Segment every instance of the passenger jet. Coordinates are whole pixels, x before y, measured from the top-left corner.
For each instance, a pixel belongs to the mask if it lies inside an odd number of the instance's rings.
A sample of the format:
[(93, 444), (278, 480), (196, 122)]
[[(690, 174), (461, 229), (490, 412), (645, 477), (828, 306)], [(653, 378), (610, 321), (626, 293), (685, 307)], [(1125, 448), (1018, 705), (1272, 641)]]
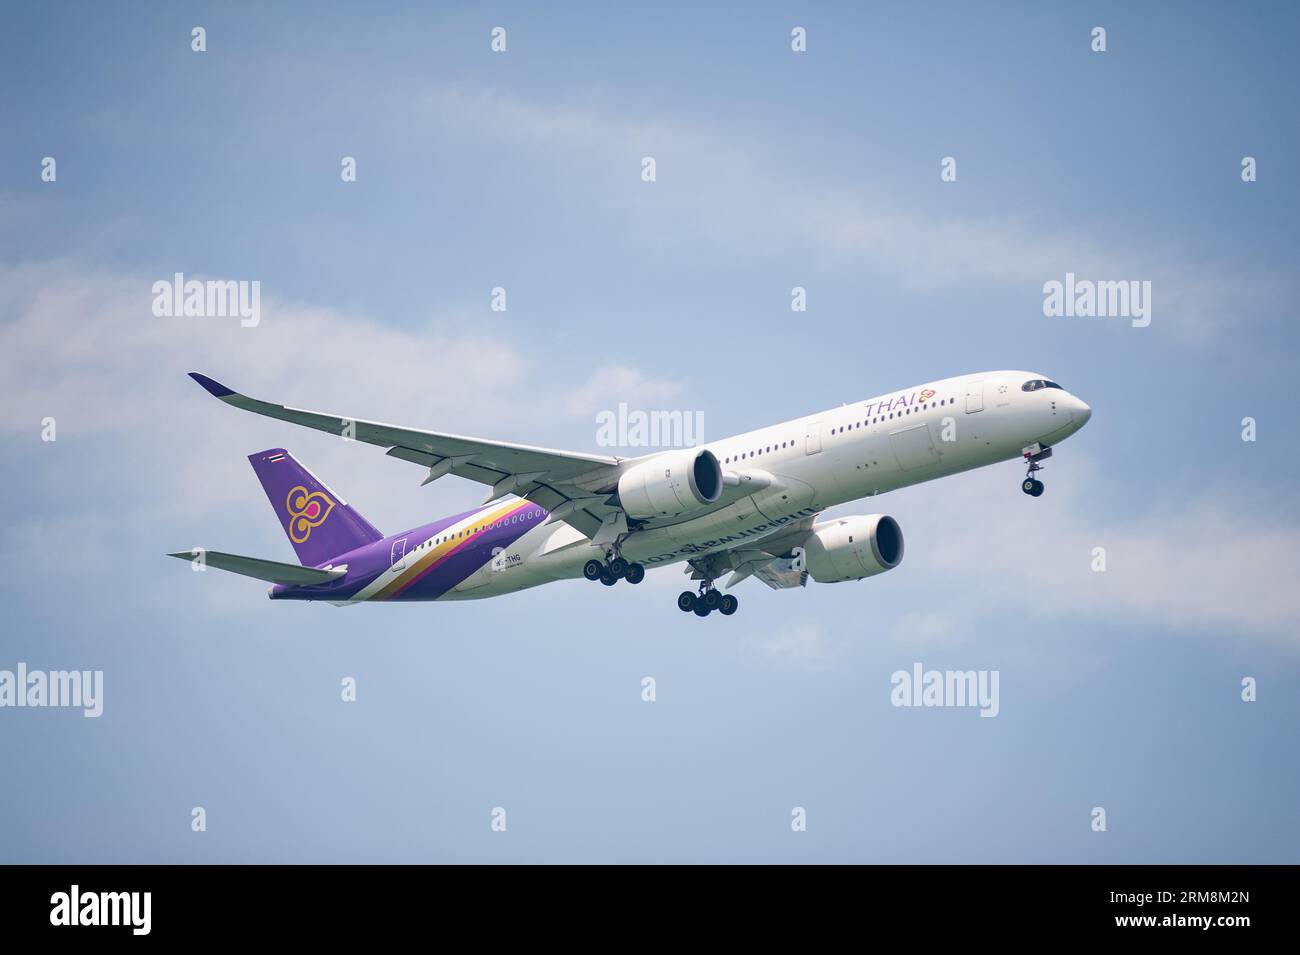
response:
[(211, 395), (236, 408), (386, 448), (389, 456), (427, 468), (424, 484), (451, 474), (491, 487), (480, 507), (387, 537), (283, 449), (264, 450), (248, 458), (300, 560), (293, 564), (204, 550), (169, 555), (270, 582), (270, 598), (336, 603), (473, 599), (495, 596), (577, 576), (606, 586), (643, 581), (647, 569), (685, 561), (696, 587), (678, 595), (678, 608), (702, 616), (736, 613), (738, 598), (714, 586), (726, 574), (726, 589), (752, 576), (777, 589), (858, 580), (894, 569), (903, 560), (903, 534), (894, 517), (876, 514), (817, 520), (825, 508), (1018, 457), (1028, 467), (1021, 490), (1035, 498), (1044, 492), (1037, 474), (1055, 444), (1082, 428), (1092, 414), (1088, 405), (1048, 378), (1029, 372), (993, 371), (928, 383), (698, 446), (630, 458), (555, 450), (415, 429), (286, 407), (242, 395), (203, 375), (190, 373)]

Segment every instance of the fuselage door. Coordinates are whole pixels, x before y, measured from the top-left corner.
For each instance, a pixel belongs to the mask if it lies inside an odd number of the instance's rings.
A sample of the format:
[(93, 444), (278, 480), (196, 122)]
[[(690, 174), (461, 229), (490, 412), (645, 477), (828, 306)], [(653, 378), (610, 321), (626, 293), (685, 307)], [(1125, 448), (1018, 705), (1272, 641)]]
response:
[(970, 414), (983, 410), (983, 392), (984, 384), (982, 380), (968, 383), (966, 390), (966, 413)]
[(820, 422), (812, 422), (806, 426), (806, 455), (811, 455), (819, 453), (822, 449), (821, 445), (820, 430)]
[(394, 541), (392, 545), (391, 554), (391, 569), (394, 573), (405, 569), (405, 551), (407, 538), (403, 537)]

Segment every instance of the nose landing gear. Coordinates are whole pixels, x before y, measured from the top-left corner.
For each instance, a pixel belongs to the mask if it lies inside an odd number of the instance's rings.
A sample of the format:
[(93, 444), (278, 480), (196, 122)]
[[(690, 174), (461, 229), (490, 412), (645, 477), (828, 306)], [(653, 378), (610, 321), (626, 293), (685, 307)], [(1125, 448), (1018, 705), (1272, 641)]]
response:
[(1044, 469), (1038, 462), (1051, 456), (1052, 452), (1051, 447), (1036, 443), (1024, 449), (1023, 456), (1027, 464), (1027, 472), (1021, 486), (1024, 493), (1033, 497), (1038, 497), (1042, 495), (1045, 488), (1043, 482), (1033, 476), (1037, 472)]

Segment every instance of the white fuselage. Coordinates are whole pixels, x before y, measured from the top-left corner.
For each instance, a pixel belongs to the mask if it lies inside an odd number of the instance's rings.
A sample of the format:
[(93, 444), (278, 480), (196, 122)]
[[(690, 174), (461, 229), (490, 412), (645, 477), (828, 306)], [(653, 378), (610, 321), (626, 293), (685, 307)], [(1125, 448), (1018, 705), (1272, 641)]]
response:
[[(1053, 445), (1083, 427), (1092, 412), (1084, 402), (1059, 387), (1022, 391), (1026, 381), (1044, 380), (1044, 376), (1022, 371), (996, 371), (931, 382), (705, 444), (732, 479), (729, 503), (706, 514), (637, 528), (622, 541), (621, 555), (652, 568), (761, 540), (829, 507), (1021, 456), (1031, 444)], [(481, 598), (514, 591), (560, 579), (581, 576), (583, 564), (603, 549), (568, 525), (556, 521), (530, 530), (501, 555), (446, 594), (443, 599)], [(748, 494), (745, 484), (763, 488)]]

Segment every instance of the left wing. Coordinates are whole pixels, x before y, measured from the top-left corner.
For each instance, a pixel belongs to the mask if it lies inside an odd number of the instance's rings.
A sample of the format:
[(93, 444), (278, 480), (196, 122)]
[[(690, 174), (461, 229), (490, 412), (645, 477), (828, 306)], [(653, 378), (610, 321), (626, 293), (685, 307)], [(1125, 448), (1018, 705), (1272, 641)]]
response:
[(204, 375), (192, 372), (190, 376), (211, 394), (232, 407), (386, 448), (388, 455), (428, 467), (424, 484), (449, 473), (491, 486), (486, 503), (511, 493), (530, 499), (591, 538), (595, 536), (605, 518), (619, 509), (605, 501), (614, 492), (625, 458), (563, 451), (409, 428), (288, 407), (245, 396)]

